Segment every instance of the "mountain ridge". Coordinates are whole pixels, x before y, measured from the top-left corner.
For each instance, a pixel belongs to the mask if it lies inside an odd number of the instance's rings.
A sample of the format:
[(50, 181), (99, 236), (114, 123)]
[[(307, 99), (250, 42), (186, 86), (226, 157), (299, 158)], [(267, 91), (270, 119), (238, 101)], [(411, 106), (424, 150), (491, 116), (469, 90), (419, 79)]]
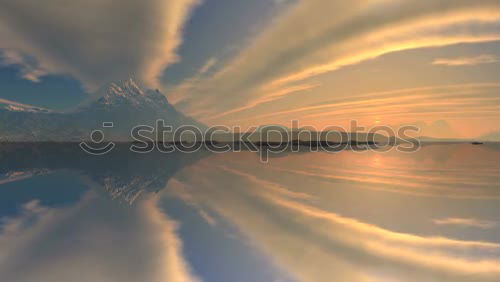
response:
[(126, 141), (131, 141), (130, 130), (136, 126), (141, 125), (155, 126), (157, 120), (164, 120), (166, 124), (172, 126), (174, 129), (184, 125), (194, 125), (203, 130), (206, 126), (183, 114), (176, 109), (159, 90), (143, 90), (131, 79), (123, 81), (111, 83), (100, 91), (100, 98), (73, 111), (64, 113), (51, 111), (19, 110), (5, 107), (0, 109), (0, 141), (21, 142), (68, 142), (88, 140), (92, 131), (98, 129), (102, 129), (103, 122), (113, 123), (113, 128), (105, 130), (107, 140)]

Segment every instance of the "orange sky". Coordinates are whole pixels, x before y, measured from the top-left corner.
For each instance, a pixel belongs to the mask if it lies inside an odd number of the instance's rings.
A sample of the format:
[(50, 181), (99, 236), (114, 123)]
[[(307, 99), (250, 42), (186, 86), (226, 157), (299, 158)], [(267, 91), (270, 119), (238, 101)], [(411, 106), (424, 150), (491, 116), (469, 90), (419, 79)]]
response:
[(396, 125), (409, 123), (421, 126), (423, 135), (442, 137), (475, 137), (499, 130), (500, 112), (500, 63), (500, 3), (496, 1), (377, 1), (351, 1), (347, 3), (314, 0), (297, 2), (278, 16), (232, 58), (226, 61), (214, 63), (216, 70), (209, 74), (200, 74), (168, 89), (171, 99), (185, 112), (209, 124), (218, 125), (258, 126), (264, 124), (278, 124), (289, 125), (291, 120), (300, 120), (302, 124), (318, 127), (347, 124), (349, 120), (356, 120), (367, 127), (375, 124)]

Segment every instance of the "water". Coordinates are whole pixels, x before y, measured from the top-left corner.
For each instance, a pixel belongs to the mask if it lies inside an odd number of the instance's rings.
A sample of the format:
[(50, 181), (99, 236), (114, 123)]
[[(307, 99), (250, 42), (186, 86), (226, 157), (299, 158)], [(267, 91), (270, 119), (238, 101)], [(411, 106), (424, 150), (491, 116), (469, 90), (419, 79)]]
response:
[(301, 281), (368, 281), (500, 281), (500, 145), (429, 145), (414, 153), (385, 152), (285, 153), (272, 156), (268, 163), (262, 163), (258, 154), (249, 152), (214, 154), (205, 151), (189, 154), (133, 154), (122, 148), (100, 157), (85, 155), (74, 145), (4, 145), (0, 151), (0, 281), (32, 282), (61, 281), (212, 281), (216, 282)]

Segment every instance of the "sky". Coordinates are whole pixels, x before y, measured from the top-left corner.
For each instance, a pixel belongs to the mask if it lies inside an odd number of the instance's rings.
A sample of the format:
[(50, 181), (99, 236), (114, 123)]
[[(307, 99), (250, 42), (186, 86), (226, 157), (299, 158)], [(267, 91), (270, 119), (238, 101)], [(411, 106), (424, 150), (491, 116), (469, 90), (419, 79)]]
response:
[(421, 135), (448, 138), (461, 138), (500, 134), (500, 2), (496, 0), (357, 0), (351, 1), (329, 0), (148, 0), (144, 1), (84, 0), (73, 1), (71, 6), (59, 4), (60, 0), (20, 0), (16, 1), (0, 0), (0, 99), (63, 111), (74, 109), (89, 99), (95, 99), (99, 89), (110, 82), (133, 77), (146, 88), (160, 89), (179, 110), (207, 124), (245, 127), (272, 124), (290, 125), (292, 120), (320, 129), (330, 125), (347, 127), (352, 119), (367, 127), (382, 124), (396, 127), (407, 124), (414, 124), (421, 128)]

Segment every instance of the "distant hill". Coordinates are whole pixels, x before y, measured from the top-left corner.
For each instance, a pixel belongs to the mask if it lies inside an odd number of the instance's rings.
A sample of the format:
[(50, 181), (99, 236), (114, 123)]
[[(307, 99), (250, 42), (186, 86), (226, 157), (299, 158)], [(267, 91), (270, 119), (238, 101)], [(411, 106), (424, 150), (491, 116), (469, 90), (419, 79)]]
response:
[(417, 138), (422, 142), (448, 143), (464, 143), (479, 142), (477, 141), (484, 142), (500, 142), (500, 130), (499, 132), (495, 132), (476, 138), (437, 138), (425, 136), (421, 136)]
[[(296, 129), (291, 129), (283, 126), (275, 125), (267, 125), (265, 126), (260, 126), (253, 131), (240, 133), (222, 133), (214, 134), (212, 139), (222, 142), (229, 142), (233, 140), (238, 140), (240, 135), (248, 135), (247, 140), (253, 142), (275, 142), (298, 141), (302, 141), (306, 142), (311, 141), (326, 141), (334, 143), (347, 143), (355, 141), (360, 142), (374, 142), (380, 144), (392, 144), (401, 142), (403, 141), (395, 137), (389, 137), (379, 134), (372, 134), (364, 132), (352, 133), (353, 132), (330, 131), (325, 131), (321, 132), (306, 128)], [(287, 140), (283, 138), (289, 138)]]
[(480, 140), (485, 141), (496, 142), (500, 142), (500, 131), (497, 131), (484, 135), (480, 137)]
[(425, 136), (421, 136), (417, 138), (418, 140), (422, 142), (433, 142), (452, 143), (467, 143), (475, 141), (476, 140), (470, 139), (451, 138), (438, 138)]

